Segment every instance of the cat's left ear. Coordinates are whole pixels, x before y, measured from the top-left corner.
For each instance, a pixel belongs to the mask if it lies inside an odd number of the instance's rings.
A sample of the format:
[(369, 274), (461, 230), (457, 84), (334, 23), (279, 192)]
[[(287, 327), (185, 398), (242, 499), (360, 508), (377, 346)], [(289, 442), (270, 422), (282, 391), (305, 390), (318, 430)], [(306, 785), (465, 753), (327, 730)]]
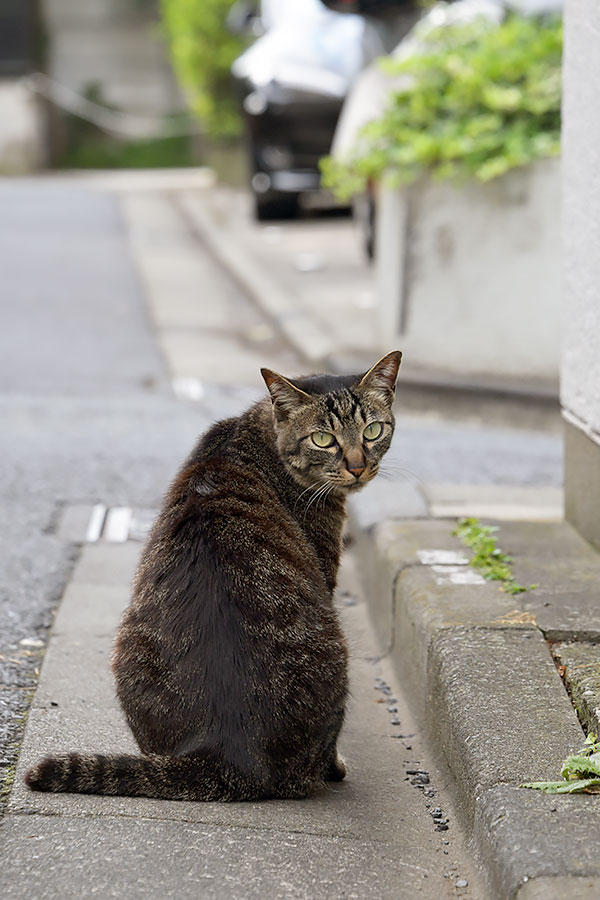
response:
[(267, 368), (262, 368), (261, 373), (264, 380), (270, 393), (275, 414), (278, 419), (287, 418), (291, 412), (311, 399), (310, 395), (293, 385), (289, 380)]
[(401, 351), (392, 351), (381, 358), (360, 380), (358, 386), (359, 387), (377, 394), (386, 402), (393, 400), (397, 377), (402, 355)]

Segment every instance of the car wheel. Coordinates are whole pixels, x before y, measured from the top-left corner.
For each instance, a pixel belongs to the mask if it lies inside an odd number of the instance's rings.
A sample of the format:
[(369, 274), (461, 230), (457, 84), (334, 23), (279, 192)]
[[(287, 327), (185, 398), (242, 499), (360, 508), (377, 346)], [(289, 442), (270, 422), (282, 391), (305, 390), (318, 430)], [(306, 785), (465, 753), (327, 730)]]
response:
[(296, 218), (299, 211), (299, 203), (297, 194), (282, 193), (278, 194), (275, 193), (263, 194), (254, 193), (255, 209), (255, 216), (258, 221), (286, 220)]

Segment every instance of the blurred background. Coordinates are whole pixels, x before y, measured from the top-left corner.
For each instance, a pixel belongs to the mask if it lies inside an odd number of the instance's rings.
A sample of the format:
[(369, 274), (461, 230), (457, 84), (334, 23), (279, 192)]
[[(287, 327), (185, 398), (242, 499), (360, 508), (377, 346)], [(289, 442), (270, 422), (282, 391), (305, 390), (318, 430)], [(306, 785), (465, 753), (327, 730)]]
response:
[[(562, 26), (559, 0), (465, 0), (433, 4), (424, 0), (361, 2), (208, 0), (83, 0), (75, 6), (65, 0), (2, 0), (0, 11), (0, 173), (178, 169), (180, 181), (199, 167), (223, 190), (212, 192), (221, 223), (231, 217), (259, 263), (282, 267), (282, 287), (299, 272), (317, 288), (295, 304), (322, 332), (307, 358), (344, 367), (354, 359), (382, 351), (401, 336), (405, 352), (405, 377), (417, 383), (489, 389), (556, 399), (558, 393), (560, 261), (559, 172)], [(254, 222), (275, 223), (261, 231)]]

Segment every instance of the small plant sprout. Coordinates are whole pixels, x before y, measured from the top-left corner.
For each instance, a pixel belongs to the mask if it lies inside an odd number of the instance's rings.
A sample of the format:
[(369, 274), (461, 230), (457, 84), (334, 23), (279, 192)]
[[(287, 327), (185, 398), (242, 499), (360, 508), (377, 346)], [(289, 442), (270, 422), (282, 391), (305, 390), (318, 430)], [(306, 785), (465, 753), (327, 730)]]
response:
[(502, 589), (507, 593), (514, 595), (533, 589), (538, 585), (531, 585), (527, 588), (517, 583), (514, 578), (510, 566), (513, 561), (512, 557), (506, 554), (497, 546), (495, 535), (498, 531), (498, 527), (482, 525), (477, 518), (461, 518), (453, 534), (459, 537), (463, 544), (473, 549), (474, 555), (468, 564), (477, 569), (486, 579), (501, 582)]
[(600, 793), (600, 743), (596, 734), (590, 733), (586, 739), (581, 750), (574, 754), (569, 755), (564, 762), (561, 771), (563, 781), (522, 783), (521, 787), (539, 790), (548, 793), (556, 794), (571, 793)]

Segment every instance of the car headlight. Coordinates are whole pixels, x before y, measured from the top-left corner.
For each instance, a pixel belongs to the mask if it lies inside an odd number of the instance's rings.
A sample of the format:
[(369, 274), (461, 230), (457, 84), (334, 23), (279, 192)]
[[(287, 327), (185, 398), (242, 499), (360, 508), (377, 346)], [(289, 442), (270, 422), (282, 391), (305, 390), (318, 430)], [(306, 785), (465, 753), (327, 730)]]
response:
[(266, 96), (262, 92), (254, 90), (244, 98), (243, 103), (244, 110), (250, 115), (261, 115), (266, 111), (268, 104)]

